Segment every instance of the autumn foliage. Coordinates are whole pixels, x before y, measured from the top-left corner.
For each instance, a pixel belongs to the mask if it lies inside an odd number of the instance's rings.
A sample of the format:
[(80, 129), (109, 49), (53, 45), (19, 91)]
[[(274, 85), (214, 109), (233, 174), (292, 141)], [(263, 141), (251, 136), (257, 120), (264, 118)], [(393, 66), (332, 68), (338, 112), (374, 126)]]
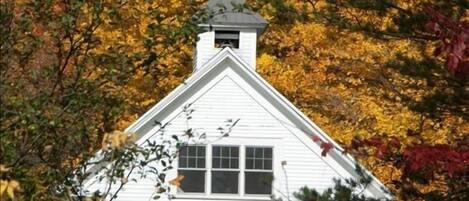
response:
[[(127, 144), (125, 135), (119, 133), (142, 113), (180, 83), (191, 71), (192, 45), (195, 41), (197, 29), (192, 18), (203, 1), (117, 1), (109, 0), (87, 1), (78, 0), (66, 1), (59, 0), (47, 1), (8, 1), (0, 1), (0, 104), (0, 134), (1, 142), (0, 151), (1, 178), (1, 200), (12, 198), (19, 200), (54, 200), (79, 199), (81, 182), (88, 176), (76, 172), (102, 148), (108, 148), (110, 159), (132, 155), (123, 150), (115, 149)], [(121, 179), (122, 175), (118, 170), (109, 174)], [(129, 165), (121, 161), (118, 166)]]
[[(467, 73), (464, 69), (467, 62), (467, 4), (451, 1), (364, 1), (344, 0), (337, 1), (252, 1), (252, 5), (271, 22), (269, 29), (261, 38), (258, 71), (345, 148), (345, 152), (357, 157), (369, 169), (393, 192), (397, 199), (408, 200), (467, 200), (468, 172), (467, 158), (469, 127), (468, 118), (469, 106), (467, 88)], [(332, 149), (313, 135), (312, 140), (322, 147), (325, 155)]]
[(435, 49), (434, 54), (435, 56), (439, 56), (442, 54), (446, 55), (446, 64), (445, 64), (450, 71), (455, 74), (462, 77), (469, 75), (469, 62), (467, 58), (469, 58), (469, 21), (456, 21), (446, 16), (442, 13), (438, 11), (438, 9), (428, 5), (425, 8), (425, 12), (430, 16), (430, 20), (426, 25), (426, 29), (430, 32), (434, 33), (442, 43)]
[[(468, 177), (469, 125), (468, 61), (469, 51), (468, 4), (463, 1), (422, 0), (247, 0), (247, 6), (261, 14), (270, 24), (258, 41), (257, 71), (351, 154), (370, 170), (401, 200), (467, 200), (469, 181)], [(0, 1), (0, 141), (1, 200), (13, 198), (20, 200), (59, 200), (70, 199), (76, 189), (71, 188), (71, 173), (103, 147), (113, 150), (127, 144), (126, 137), (117, 134), (189, 76), (192, 71), (193, 47), (198, 29), (195, 25), (198, 19), (193, 17), (206, 1), (200, 0), (111, 1), (54, 0), (50, 1)], [(331, 143), (312, 137), (322, 149), (324, 158), (334, 148)]]

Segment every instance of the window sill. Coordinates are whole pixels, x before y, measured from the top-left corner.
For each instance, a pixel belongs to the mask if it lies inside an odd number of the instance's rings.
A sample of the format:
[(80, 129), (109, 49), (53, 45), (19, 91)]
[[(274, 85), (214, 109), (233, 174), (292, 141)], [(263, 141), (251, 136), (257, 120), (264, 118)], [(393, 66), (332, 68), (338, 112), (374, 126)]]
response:
[(206, 200), (244, 200), (263, 201), (272, 200), (270, 196), (271, 195), (247, 195), (243, 196), (235, 195), (207, 195), (209, 196), (205, 195), (198, 194), (200, 195), (194, 194), (177, 194), (173, 199), (177, 200), (178, 199), (187, 199)]

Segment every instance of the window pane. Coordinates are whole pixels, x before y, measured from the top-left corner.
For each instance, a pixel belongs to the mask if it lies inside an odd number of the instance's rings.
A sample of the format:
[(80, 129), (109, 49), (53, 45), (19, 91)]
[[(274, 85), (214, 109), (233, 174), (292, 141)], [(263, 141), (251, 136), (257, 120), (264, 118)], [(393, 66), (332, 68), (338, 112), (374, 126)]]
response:
[(263, 160), (257, 159), (256, 158), (255, 163), (254, 169), (263, 169), (262, 161)]
[(200, 157), (204, 157), (205, 159), (205, 147), (203, 147), (199, 146), (198, 149), (197, 155)]
[(222, 168), (230, 168), (229, 159), (222, 159)]
[(268, 170), (272, 170), (272, 160), (265, 160), (264, 163), (264, 168), (262, 169)]
[(178, 164), (179, 162), (179, 167), (187, 167), (187, 161), (188, 159), (184, 157), (180, 157), (179, 160)]
[(272, 148), (264, 148), (264, 158), (268, 158), (272, 159)]
[(224, 193), (237, 194), (238, 192), (238, 172), (228, 171), (212, 171), (212, 193)]
[(212, 168), (221, 168), (220, 161), (222, 160), (219, 158), (213, 158), (212, 163)]
[(221, 147), (213, 147), (213, 152), (212, 150), (213, 153), (211, 154), (215, 157), (216, 156), (220, 156), (220, 151)]
[(230, 167), (236, 169), (238, 168), (238, 159), (230, 159)]
[(260, 172), (246, 172), (245, 175), (245, 190), (246, 194), (271, 194), (271, 186), (272, 180), (273, 178), (272, 173)]
[(189, 146), (188, 149), (189, 147), (189, 151), (188, 155), (191, 156), (196, 156), (197, 147), (195, 146)]
[(254, 157), (253, 152), (254, 154), (254, 148), (246, 148), (246, 157), (250, 158)]
[(258, 147), (247, 147), (246, 150), (246, 169), (272, 170), (272, 148)]
[(197, 167), (196, 164), (196, 158), (189, 158), (188, 161), (188, 167), (191, 167), (196, 168)]
[(205, 168), (205, 159), (203, 158), (198, 158), (197, 161), (197, 167), (200, 168)]
[(221, 153), (222, 157), (229, 157), (230, 148), (228, 147), (222, 147), (221, 149)]
[(256, 148), (255, 151), (255, 158), (263, 158), (263, 149), (261, 148)]
[(231, 150), (231, 157), (236, 157), (236, 159), (239, 155), (239, 148), (237, 147), (232, 147)]
[(247, 159), (246, 162), (246, 169), (254, 169), (254, 164), (252, 159)]
[(219, 146), (214, 146), (213, 149), (212, 163), (213, 163), (212, 167), (215, 168), (225, 168), (238, 169), (239, 167), (239, 147)]
[[(205, 147), (203, 146), (188, 146), (181, 148), (181, 149), (179, 153), (179, 167), (182, 168), (205, 168)], [(203, 163), (198, 164), (200, 163), (197, 162), (203, 159)]]
[(193, 170), (179, 170), (178, 173), (179, 175), (183, 175), (184, 179), (181, 181), (181, 185), (179, 186), (179, 190), (182, 192), (199, 192), (203, 193), (204, 192), (205, 184), (205, 171)]
[(188, 148), (186, 147), (182, 147), (180, 150), (179, 155), (180, 157), (184, 157), (187, 156)]

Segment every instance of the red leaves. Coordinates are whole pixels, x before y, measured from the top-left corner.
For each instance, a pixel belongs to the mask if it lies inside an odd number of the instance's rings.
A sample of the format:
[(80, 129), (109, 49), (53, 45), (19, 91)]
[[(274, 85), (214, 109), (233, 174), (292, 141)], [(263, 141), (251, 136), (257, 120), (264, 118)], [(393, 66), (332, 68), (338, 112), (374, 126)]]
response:
[(364, 157), (369, 156), (366, 148), (374, 148), (373, 155), (385, 162), (390, 162), (397, 168), (402, 169), (404, 177), (410, 178), (419, 181), (427, 181), (433, 179), (436, 174), (448, 176), (450, 178), (463, 174), (469, 173), (469, 151), (465, 145), (456, 146), (444, 145), (417, 144), (408, 146), (403, 149), (401, 147), (401, 143), (396, 137), (372, 137), (374, 138), (364, 140), (354, 139), (350, 147), (349, 148), (354, 151), (362, 151), (358, 153), (367, 153)]
[(312, 139), (314, 142), (318, 142), (322, 140), (318, 137), (319, 136), (313, 135)]
[(332, 143), (328, 143), (322, 142), (320, 147), (322, 147), (320, 148), (324, 150), (321, 153), (321, 154), (324, 158), (327, 154), (333, 147)]
[(395, 148), (399, 148), (401, 147), (401, 143), (400, 142), (396, 137), (392, 137), (390, 141), (389, 140), (389, 145)]
[(434, 174), (438, 173), (442, 173), (446, 174), (451, 177), (457, 174), (464, 173), (469, 171), (469, 151), (459, 150), (456, 149), (447, 145), (415, 145), (405, 149), (403, 153), (403, 157), (402, 166), (405, 174), (411, 174), (418, 173), (423, 175), (427, 180), (433, 178)]
[(66, 10), (66, 6), (64, 2), (56, 2), (52, 7), (52, 11), (56, 14), (60, 14), (64, 12)]
[(322, 150), (321, 154), (324, 158), (326, 156), (329, 151), (333, 148), (334, 148), (333, 144), (329, 142), (325, 142), (321, 140), (322, 139), (315, 135), (312, 135), (312, 140), (317, 143), (320, 144), (320, 147)]
[(374, 138), (364, 140), (354, 139), (352, 142), (351, 149), (356, 150), (357, 150), (362, 147), (372, 147), (376, 148), (375, 154), (374, 155), (379, 158), (383, 159), (389, 156), (396, 150), (400, 149), (401, 145), (400, 141), (396, 138), (392, 137), (385, 141), (383, 141), (382, 137), (372, 137)]
[(33, 25), (32, 34), (37, 37), (38, 37), (42, 36), (45, 32), (46, 31), (43, 25), (36, 23), (38, 24), (35, 24)]
[(435, 49), (434, 53), (435, 57), (445, 53), (446, 59), (446, 66), (450, 72), (458, 76), (463, 77), (468, 76), (469, 72), (469, 23), (466, 21), (455, 21), (445, 16), (440, 12), (436, 9), (430, 6), (426, 6), (424, 9), (427, 14), (431, 17), (430, 21), (425, 25), (425, 29), (430, 32), (435, 34), (439, 39), (441, 41), (441, 45)]

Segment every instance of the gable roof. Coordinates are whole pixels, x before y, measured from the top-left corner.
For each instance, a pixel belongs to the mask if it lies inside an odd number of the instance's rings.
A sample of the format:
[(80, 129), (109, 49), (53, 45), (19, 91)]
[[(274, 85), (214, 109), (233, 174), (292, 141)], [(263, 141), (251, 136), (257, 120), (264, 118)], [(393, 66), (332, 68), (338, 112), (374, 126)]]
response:
[[(201, 85), (208, 82), (209, 78), (222, 71), (219, 64), (223, 62), (235, 63), (230, 67), (263, 96), (270, 101), (273, 106), (277, 109), (299, 129), (306, 135), (314, 135), (318, 137), (323, 141), (332, 143), (336, 149), (331, 149), (328, 154), (348, 172), (356, 178), (359, 178), (355, 170), (357, 162), (348, 154), (342, 154), (343, 150), (340, 146), (297, 108), (274, 88), (229, 48), (224, 48), (203, 65), (200, 69), (193, 74), (182, 84), (148, 111), (125, 130), (125, 132), (136, 133), (139, 139), (153, 128), (155, 121), (160, 122), (170, 113), (183, 105), (188, 97)], [(392, 197), (386, 192), (389, 192), (382, 183), (369, 172), (363, 169), (365, 173), (372, 177), (372, 181), (367, 188), (373, 195), (388, 198)], [(317, 145), (320, 146), (319, 142), (313, 142)], [(227, 65), (221, 65), (226, 67)]]

